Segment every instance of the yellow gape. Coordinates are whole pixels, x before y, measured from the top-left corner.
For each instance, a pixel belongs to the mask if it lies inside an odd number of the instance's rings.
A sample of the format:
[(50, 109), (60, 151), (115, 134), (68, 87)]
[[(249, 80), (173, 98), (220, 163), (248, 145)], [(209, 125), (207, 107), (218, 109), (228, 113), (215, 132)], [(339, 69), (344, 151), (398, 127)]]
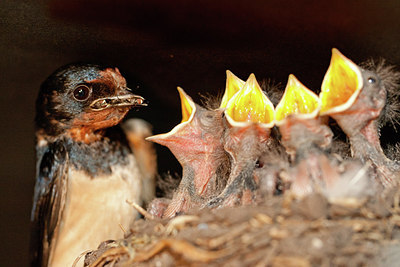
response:
[(230, 99), (244, 86), (245, 82), (233, 74), (231, 71), (227, 70), (226, 73), (227, 78), (226, 79), (226, 86), (225, 90), (220, 106), (220, 108), (226, 108), (227, 105)]
[(191, 116), (194, 112), (195, 108), (193, 104), (193, 102), (188, 95), (184, 92), (182, 88), (178, 87), (177, 89), (178, 89), (181, 100), (182, 115), (182, 119), (181, 123), (186, 122), (188, 121)]
[(357, 65), (340, 53), (337, 49), (333, 48), (331, 62), (323, 81), (321, 88), (320, 98), (321, 100), (321, 115), (327, 115), (340, 112), (346, 110), (352, 105), (359, 94), (363, 85), (363, 81), (360, 69)]
[(244, 85), (229, 101), (226, 108), (225, 113), (227, 117), (229, 123), (234, 126), (244, 126), (250, 123), (257, 123), (262, 124), (263, 127), (269, 128), (273, 127), (274, 123), (274, 108), (271, 102), (261, 89), (254, 75), (255, 74), (251, 74), (248, 79)]
[(284, 122), (287, 116), (290, 115), (305, 119), (317, 117), (320, 107), (320, 101), (317, 95), (306, 87), (292, 74), (290, 74), (285, 90), (284, 94), (282, 98), (276, 108), (275, 115), (275, 122), (278, 126)]

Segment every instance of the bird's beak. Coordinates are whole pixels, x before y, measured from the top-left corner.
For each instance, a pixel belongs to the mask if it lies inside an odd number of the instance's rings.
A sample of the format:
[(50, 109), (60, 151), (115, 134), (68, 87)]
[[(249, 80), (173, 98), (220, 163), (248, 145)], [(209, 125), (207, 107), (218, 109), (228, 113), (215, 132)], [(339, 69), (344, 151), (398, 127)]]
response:
[(147, 103), (143, 97), (130, 93), (130, 89), (125, 91), (129, 92), (129, 93), (121, 95), (114, 96), (101, 98), (95, 100), (90, 104), (90, 108), (94, 111), (99, 111), (110, 108), (130, 107), (147, 106)]
[(274, 124), (274, 107), (272, 103), (264, 93), (260, 87), (253, 73), (251, 74), (246, 82), (243, 86), (229, 101), (226, 107), (225, 114), (228, 121), (231, 126), (245, 127), (253, 123), (259, 124), (265, 128), (272, 128)]
[(363, 86), (363, 80), (360, 68), (354, 63), (343, 55), (334, 47), (332, 50), (332, 55), (330, 65), (324, 78), (321, 88), (320, 98), (321, 100), (321, 115), (327, 115), (341, 112), (348, 109), (353, 104), (360, 92)]
[(196, 111), (196, 106), (190, 96), (188, 96), (182, 88), (178, 87), (178, 91), (180, 96), (181, 101), (182, 115), (182, 119), (181, 123), (174, 127), (170, 132), (147, 137), (146, 140), (158, 143), (162, 145), (166, 145), (170, 139), (174, 137), (179, 130), (191, 121), (193, 120), (194, 115)]
[(230, 99), (244, 86), (245, 82), (233, 74), (231, 71), (227, 70), (226, 73), (227, 78), (226, 79), (226, 86), (225, 90), (220, 106), (220, 108), (226, 108), (227, 105)]
[(193, 117), (196, 109), (195, 105), (193, 101), (185, 92), (181, 87), (177, 87), (180, 97), (181, 101), (182, 115), (182, 119), (181, 123), (184, 123), (192, 120)]
[(283, 96), (280, 101), (276, 108), (275, 113), (275, 124), (278, 126), (283, 124), (285, 120), (289, 115), (294, 116), (301, 119), (307, 119), (314, 118), (317, 116), (320, 109), (320, 100), (317, 95), (306, 87), (292, 74), (290, 74), (288, 80)]

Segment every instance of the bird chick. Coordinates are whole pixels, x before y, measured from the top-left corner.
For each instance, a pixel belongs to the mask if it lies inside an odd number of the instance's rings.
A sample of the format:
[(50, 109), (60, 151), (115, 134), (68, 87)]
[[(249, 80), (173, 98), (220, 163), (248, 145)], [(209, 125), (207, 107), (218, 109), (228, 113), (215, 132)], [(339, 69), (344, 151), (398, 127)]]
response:
[(124, 133), (117, 125), (132, 107), (145, 105), (142, 97), (133, 94), (127, 86), (126, 81), (117, 68), (86, 64), (70, 64), (57, 70), (45, 80), (40, 89), (36, 104), (36, 137), (37, 169), (32, 212), (31, 261), (32, 266), (71, 266), (80, 254), (89, 249), (94, 249), (104, 240), (122, 238), (124, 234), (120, 227), (127, 230), (138, 215), (125, 200), (141, 203), (141, 177), (136, 160), (129, 146)]
[(322, 83), (320, 96), (321, 100), (321, 115), (328, 115), (335, 119), (338, 124), (350, 140), (352, 155), (356, 158), (360, 159), (363, 163), (370, 162), (375, 174), (375, 178), (385, 187), (390, 187), (398, 184), (400, 167), (398, 163), (388, 159), (385, 155), (381, 147), (379, 135), (380, 122), (380, 118), (385, 117), (385, 107), (387, 106), (388, 90), (388, 84), (384, 79), (391, 70), (385, 69), (367, 70), (358, 66), (339, 52), (337, 49), (333, 49), (330, 65)]
[(320, 108), (320, 101), (318, 97), (291, 74), (289, 77), (287, 85), (283, 96), (276, 108), (275, 117), (275, 123), (279, 128), (281, 135), (281, 141), (287, 152), (291, 157), (293, 163), (289, 173), (291, 177), (291, 191), (294, 195), (301, 196), (311, 193), (314, 189), (316, 184), (329, 186), (338, 178), (338, 174), (324, 150), (330, 146), (333, 134), (329, 127), (323, 124), (318, 116)]
[(270, 138), (272, 140), (263, 152), (257, 162), (254, 171), (254, 177), (255, 181), (258, 181), (258, 192), (257, 197), (260, 196), (262, 200), (266, 201), (273, 196), (283, 194), (289, 189), (291, 181), (289, 174), (290, 166), (290, 158), (283, 145), (279, 141), (279, 133), (277, 133), (276, 129), (272, 129)]
[(228, 158), (223, 148), (222, 139), (223, 128), (222, 121), (222, 111), (218, 110), (208, 110), (196, 104), (182, 89), (178, 87), (181, 100), (182, 110), (182, 119), (181, 123), (174, 127), (170, 132), (153, 136), (146, 139), (168, 147), (182, 166), (183, 171), (181, 182), (170, 203), (164, 212), (163, 217), (170, 218), (181, 212), (187, 212), (191, 207), (199, 206), (209, 198), (219, 193), (225, 185), (225, 177), (228, 170)]
[[(293, 162), (287, 172), (291, 181), (290, 192), (297, 197), (301, 197), (314, 192), (322, 193), (331, 200), (343, 197), (358, 196), (367, 194), (366, 186), (371, 184), (368, 181), (369, 176), (366, 170), (360, 162), (349, 160), (341, 162), (336, 158), (326, 152), (331, 146), (333, 134), (331, 130), (318, 115), (321, 106), (319, 97), (298, 81), (294, 75), (290, 75), (288, 81), (284, 94), (280, 102), (277, 106), (275, 116), (276, 120), (275, 123), (279, 128), (281, 135), (281, 142), (291, 156)], [(347, 186), (346, 190), (338, 190), (345, 185)]]
[(228, 101), (224, 112), (225, 118), (225, 129), (223, 138), (225, 151), (229, 152), (231, 163), (231, 170), (226, 187), (221, 194), (207, 203), (207, 206), (212, 208), (224, 206), (232, 206), (240, 204), (249, 204), (254, 202), (256, 196), (257, 182), (254, 177), (254, 170), (257, 164), (258, 159), (267, 148), (270, 143), (269, 137), (274, 118), (274, 107), (267, 97), (263, 92), (258, 84), (254, 74), (251, 74), (247, 81), (239, 91)]
[[(292, 157), (292, 159), (297, 155), (306, 153), (311, 143), (313, 143), (322, 148), (326, 148), (330, 146), (333, 134), (329, 128), (321, 123), (318, 117), (318, 115), (320, 108), (320, 101), (317, 95), (306, 87), (292, 74), (290, 74), (288, 80), (284, 93), (279, 103), (276, 108), (275, 115), (275, 123), (279, 128), (282, 135), (282, 143), (285, 147), (287, 151)], [(298, 124), (302, 124), (314, 134), (310, 135), (306, 132), (298, 132), (293, 130), (292, 127), (297, 127)]]

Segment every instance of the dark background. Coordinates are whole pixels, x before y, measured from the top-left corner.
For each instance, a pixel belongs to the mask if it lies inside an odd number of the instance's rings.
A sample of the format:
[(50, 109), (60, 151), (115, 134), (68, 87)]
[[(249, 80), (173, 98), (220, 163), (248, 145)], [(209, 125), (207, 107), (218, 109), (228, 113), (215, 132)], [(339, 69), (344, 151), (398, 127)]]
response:
[[(259, 80), (270, 78), (285, 87), (288, 75), (292, 73), (309, 88), (319, 92), (321, 82), (329, 64), (332, 47), (336, 47), (345, 55), (357, 63), (372, 57), (382, 57), (395, 64), (400, 66), (400, 3), (396, 1), (332, 1), (328, 3), (321, 1), (251, 1), (227, 0), (221, 1), (208, 0), (188, 1), (89, 0), (29, 1), (2, 0), (0, 4), (0, 128), (1, 162), (0, 185), (0, 229), (1, 233), (0, 266), (26, 266), (28, 262), (29, 219), (34, 181), (34, 103), (40, 83), (57, 67), (73, 61), (85, 61), (110, 63), (118, 66), (132, 88), (140, 84), (138, 92), (151, 102), (149, 106), (129, 115), (146, 119), (153, 124), (155, 133), (167, 132), (181, 120), (180, 104), (176, 86), (182, 86), (196, 102), (200, 101), (199, 93), (222, 94), (225, 84), (225, 70), (228, 69), (244, 80), (253, 72)], [(161, 172), (170, 171), (180, 173), (180, 168), (168, 151), (160, 149), (159, 164)], [(391, 132), (383, 137), (397, 140), (396, 135)]]

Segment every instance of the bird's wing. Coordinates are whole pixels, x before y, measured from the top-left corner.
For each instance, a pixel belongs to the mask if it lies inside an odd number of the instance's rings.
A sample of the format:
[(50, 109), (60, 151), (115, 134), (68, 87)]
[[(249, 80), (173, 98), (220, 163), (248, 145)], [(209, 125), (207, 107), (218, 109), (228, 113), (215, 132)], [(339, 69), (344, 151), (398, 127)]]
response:
[(138, 164), (140, 171), (142, 175), (142, 199), (146, 205), (155, 197), (155, 178), (157, 174), (157, 158), (155, 150), (153, 143), (145, 140), (145, 138), (152, 135), (152, 128), (151, 124), (143, 120), (139, 119), (129, 119), (122, 124), (122, 127), (127, 137), (128, 142), (134, 154)]
[(68, 155), (62, 142), (56, 142), (49, 145), (40, 160), (38, 171), (38, 175), (35, 188), (34, 203), (32, 212), (31, 247), (31, 266), (47, 266), (51, 252), (54, 246), (57, 236), (60, 220), (64, 209), (67, 185), (67, 175)]

